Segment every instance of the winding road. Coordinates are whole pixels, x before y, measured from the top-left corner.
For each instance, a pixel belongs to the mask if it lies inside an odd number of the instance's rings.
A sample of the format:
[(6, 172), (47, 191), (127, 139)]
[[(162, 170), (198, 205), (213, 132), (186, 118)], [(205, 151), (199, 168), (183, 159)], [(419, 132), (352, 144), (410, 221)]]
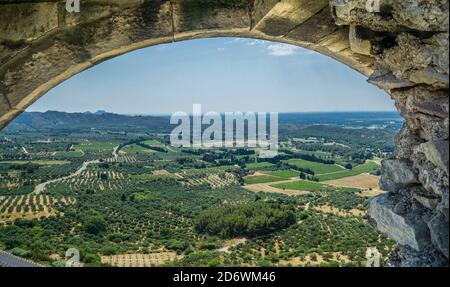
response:
[(50, 180), (46, 182), (40, 184), (36, 186), (33, 192), (34, 194), (38, 195), (45, 191), (45, 187), (50, 184), (60, 182), (64, 180), (66, 180), (79, 175), (88, 168), (89, 165), (94, 164), (100, 163), (100, 161), (98, 160), (94, 160), (92, 161), (88, 161), (84, 162), (80, 168), (74, 173), (70, 175), (55, 179)]
[[(79, 175), (88, 168), (89, 165), (94, 164), (100, 163), (100, 160), (95, 160), (91, 161), (88, 161), (84, 162), (80, 168), (74, 173), (70, 175), (55, 179), (50, 180), (46, 182), (40, 184), (36, 186), (33, 192), (34, 194), (38, 195), (45, 191), (45, 187), (50, 184), (60, 182), (64, 180), (66, 180)], [(120, 145), (114, 148), (112, 154), (116, 161), (119, 155), (118, 153), (120, 149)]]
[[(43, 267), (38, 264), (18, 257), (6, 252), (0, 250), (0, 267)], [(50, 184), (59, 182), (75, 177), (79, 175), (89, 167), (89, 165), (94, 164), (100, 163), (100, 160), (93, 160), (89, 161), (83, 162), (82, 166), (76, 171), (70, 175), (47, 181), (36, 186), (33, 192), (33, 194), (39, 195), (45, 191), (46, 186)], [(112, 155), (116, 158), (118, 157), (118, 152), (119, 146), (114, 148)], [(26, 154), (27, 152), (23, 146), (23, 150)]]
[(113, 150), (112, 154), (115, 159), (117, 160), (118, 156), (118, 153), (120, 149), (120, 145), (118, 146), (116, 146)]

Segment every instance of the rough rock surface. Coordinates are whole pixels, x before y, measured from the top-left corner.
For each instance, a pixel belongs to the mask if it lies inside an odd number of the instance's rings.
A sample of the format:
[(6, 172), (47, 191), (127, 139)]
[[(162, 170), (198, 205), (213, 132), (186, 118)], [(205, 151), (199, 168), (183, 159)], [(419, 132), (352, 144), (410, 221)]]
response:
[[(369, 214), (379, 229), (398, 242), (400, 246), (392, 261), (393, 266), (437, 266), (448, 265), (449, 195), (449, 133), (449, 105), (448, 98), (449, 76), (449, 48), (448, 44), (449, 18), (449, 4), (447, 0), (414, 0), (400, 1), (380, 0), (380, 11), (368, 11), (365, 0), (330, 0), (337, 24), (358, 27), (360, 31), (365, 29), (367, 37), (354, 42), (359, 43), (368, 39), (372, 44), (365, 43), (363, 51), (370, 46), (372, 55), (376, 58), (373, 68), (373, 72), (368, 81), (387, 91), (395, 101), (397, 107), (406, 121), (402, 130), (397, 137), (397, 151), (391, 158), (383, 162), (381, 187), (390, 192), (371, 201)], [(356, 51), (361, 52), (361, 47), (356, 45)]]
[(406, 206), (402, 201), (398, 202), (394, 197), (399, 197), (401, 196), (390, 194), (385, 194), (374, 199), (370, 204), (369, 211), (372, 217), (377, 219), (377, 226), (380, 231), (390, 235), (390, 237), (400, 244), (409, 246), (417, 251), (422, 251), (428, 247), (427, 241), (430, 239), (430, 233), (428, 228), (421, 215), (410, 212), (410, 206)]
[[(449, 4), (448, 0), (307, 0), (83, 0), (80, 13), (66, 13), (64, 1), (50, 0), (17, 1), (13, 0), (0, 0), (0, 129), (50, 89), (66, 79), (103, 61), (133, 50), (158, 44), (188, 39), (219, 36), (234, 36), (256, 38), (288, 43), (311, 49), (332, 57), (366, 75), (371, 82), (389, 93), (406, 121), (396, 140), (397, 152), (383, 166), (381, 184), (390, 194), (375, 199), (370, 208), (370, 215), (380, 229), (400, 243), (400, 248), (392, 257), (392, 264), (402, 266), (435, 266), (448, 265), (449, 175), (449, 104), (448, 99), (449, 77)], [(368, 7), (367, 3), (379, 4)]]

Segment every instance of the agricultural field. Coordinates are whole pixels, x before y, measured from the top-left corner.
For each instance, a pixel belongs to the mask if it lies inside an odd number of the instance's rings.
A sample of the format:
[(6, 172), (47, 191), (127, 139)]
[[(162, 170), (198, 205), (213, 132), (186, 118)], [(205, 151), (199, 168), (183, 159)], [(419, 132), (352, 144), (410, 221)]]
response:
[(57, 207), (71, 205), (76, 203), (76, 199), (73, 197), (66, 197), (62, 196), (58, 197), (54, 197), (46, 195), (35, 195), (27, 194), (29, 195), (15, 196), (6, 196), (0, 197), (0, 223), (10, 222), (19, 219), (24, 219), (28, 220), (60, 215), (63, 215), (57, 209)]
[(170, 147), (168, 130), (151, 131), (139, 126), (130, 130), (131, 123), (121, 130), (121, 122), (114, 127), (108, 126), (39, 130), (7, 130), (0, 135), (0, 250), (19, 251), (21, 256), (47, 266), (61, 266), (68, 246), (79, 249), (83, 266), (143, 267), (168, 266), (365, 266), (367, 249), (378, 249), (382, 255), (383, 263), (396, 245), (368, 224), (367, 211), (370, 198), (382, 192), (378, 185), (379, 162), (391, 151), (392, 145), (377, 141), (368, 143), (357, 136), (362, 133), (368, 138), (388, 139), (389, 131), (355, 130), (326, 126), (310, 126), (290, 121), (288, 125), (280, 124), (280, 154), (272, 159), (260, 159), (255, 148), (233, 148), (195, 149)]
[(64, 190), (64, 193), (72, 194), (76, 194), (80, 191), (102, 192), (106, 190), (112, 191), (117, 190), (122, 190), (131, 180), (125, 175), (121, 173), (113, 171), (108, 170), (96, 169), (92, 168), (82, 172), (75, 177), (64, 179), (54, 184), (49, 184), (49, 189), (58, 190)]
[(160, 253), (140, 254), (121, 254), (109, 256), (102, 256), (100, 261), (104, 264), (116, 267), (150, 267), (161, 266), (169, 263), (179, 259), (181, 257), (175, 252), (158, 252)]
[(116, 157), (111, 157), (104, 160), (105, 162), (110, 163), (134, 163), (138, 161), (138, 160), (135, 156), (131, 155), (122, 155), (122, 154)]
[(265, 169), (263, 168), (273, 167), (273, 164), (268, 162), (261, 162), (257, 163), (247, 163), (246, 166), (247, 169), (252, 170)]
[(266, 171), (261, 173), (276, 177), (284, 178), (288, 179), (293, 178), (298, 178), (299, 174), (299, 172), (294, 170), (279, 170), (275, 171)]
[(219, 171), (221, 172), (210, 171), (212, 172), (204, 171), (184, 170), (181, 172), (175, 174), (179, 179), (183, 186), (190, 187), (200, 186), (205, 185), (210, 187), (213, 189), (217, 189), (238, 184), (237, 178), (234, 174), (227, 172)]
[(59, 152), (55, 152), (54, 155), (57, 158), (82, 158), (84, 154), (84, 152), (82, 151), (57, 151)]
[(271, 236), (266, 236), (249, 241), (232, 249), (230, 254), (225, 257), (224, 261), (225, 265), (265, 266), (362, 266), (368, 246), (376, 248), (385, 256), (392, 250), (392, 242), (382, 243), (384, 239), (360, 218), (356, 217), (320, 213), (310, 210), (302, 212), (302, 218), (301, 222)]
[(126, 154), (129, 155), (133, 155), (145, 153), (154, 153), (156, 152), (150, 149), (147, 149), (143, 147), (133, 144), (134, 145), (129, 145), (125, 147), (120, 151), (122, 151)]
[(245, 184), (249, 185), (254, 184), (269, 183), (286, 180), (286, 178), (276, 176), (260, 174), (256, 174), (258, 175), (251, 175), (244, 178), (244, 180)]
[(374, 172), (380, 169), (380, 165), (374, 162), (369, 161), (361, 165), (355, 167), (351, 170), (347, 170), (326, 174), (318, 175), (319, 180), (322, 181), (326, 181), (339, 179), (358, 175), (366, 173), (369, 173)]
[(288, 160), (287, 163), (291, 164), (298, 167), (312, 170), (315, 174), (319, 175), (322, 174), (326, 174), (338, 172), (345, 170), (344, 168), (334, 164), (327, 164), (303, 160), (291, 159), (293, 160)]
[(215, 167), (216, 170), (225, 171), (235, 171), (240, 169), (240, 167), (235, 165), (222, 165), (224, 166)]
[(143, 141), (143, 143), (149, 145), (149, 146), (162, 147), (166, 147), (166, 145), (157, 140), (146, 140), (148, 141)]
[(115, 143), (99, 142), (87, 142), (83, 143), (77, 144), (73, 146), (73, 150), (78, 151), (88, 152), (93, 151), (112, 151), (113, 149), (116, 145)]
[(307, 191), (315, 192), (318, 191), (351, 191), (356, 192), (360, 190), (356, 188), (346, 187), (332, 187), (332, 186), (310, 181), (303, 180), (299, 180), (297, 181), (292, 181), (294, 182), (275, 184), (271, 186), (282, 189), (296, 190)]
[(357, 175), (334, 180), (331, 180), (323, 182), (324, 184), (336, 186), (347, 187), (353, 187), (365, 190), (368, 189), (375, 189), (379, 188), (379, 184), (380, 178), (379, 176), (371, 175), (366, 173), (362, 173), (362, 174)]
[(31, 164), (43, 166), (54, 165), (63, 165), (71, 163), (69, 162), (71, 161), (63, 160), (36, 160), (28, 161), (25, 160), (21, 161), (8, 161), (0, 162), (0, 164), (7, 164), (22, 165)]
[(317, 156), (321, 158), (331, 158), (332, 156), (333, 155), (329, 152), (319, 151), (314, 151), (298, 150), (300, 151), (296, 151), (300, 154), (309, 155), (313, 155)]

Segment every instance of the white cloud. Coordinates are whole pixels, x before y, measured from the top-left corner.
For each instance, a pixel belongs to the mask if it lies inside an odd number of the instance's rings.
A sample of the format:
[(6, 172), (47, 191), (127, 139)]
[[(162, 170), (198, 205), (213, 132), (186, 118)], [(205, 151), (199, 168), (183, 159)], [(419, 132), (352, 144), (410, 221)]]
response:
[(288, 56), (297, 54), (300, 50), (300, 48), (295, 46), (286, 44), (280, 44), (282, 43), (278, 44), (271, 44), (267, 46), (267, 48), (269, 55), (274, 56)]
[(268, 44), (268, 42), (267, 41), (252, 39), (248, 40), (246, 42), (247, 47), (248, 46), (264, 46)]
[(293, 45), (282, 43), (276, 43), (268, 41), (255, 39), (236, 38), (229, 42), (230, 44), (235, 43), (239, 43), (248, 46), (258, 47), (262, 49), (263, 52), (271, 56), (281, 57), (285, 56), (298, 55), (298, 54), (303, 55), (308, 55), (315, 54), (316, 52), (298, 47)]

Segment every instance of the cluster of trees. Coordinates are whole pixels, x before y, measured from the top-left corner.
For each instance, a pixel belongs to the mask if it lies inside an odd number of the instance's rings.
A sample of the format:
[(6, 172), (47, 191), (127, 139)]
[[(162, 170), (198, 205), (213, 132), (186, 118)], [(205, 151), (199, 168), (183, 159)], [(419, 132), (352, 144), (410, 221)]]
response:
[(182, 149), (183, 153), (191, 155), (201, 156), (202, 161), (206, 162), (214, 166), (233, 165), (245, 166), (246, 163), (254, 162), (254, 158), (252, 157), (255, 153), (255, 150), (241, 149), (232, 150), (224, 149), (213, 150), (203, 149)]
[[(377, 244), (378, 234), (369, 230), (365, 223), (336, 219), (337, 223), (330, 221), (328, 225), (333, 231), (333, 238), (326, 227), (317, 231), (319, 224), (334, 217), (316, 218), (315, 210), (298, 214), (298, 205), (301, 199), (318, 205), (327, 203), (343, 209), (366, 208), (367, 201), (353, 193), (329, 192), (319, 198), (315, 197), (281, 198), (281, 195), (255, 195), (235, 186), (212, 191), (208, 186), (184, 187), (175, 179), (160, 177), (156, 180), (132, 176), (150, 173), (152, 170), (165, 169), (173, 173), (187, 167), (198, 168), (200, 173), (212, 173), (204, 168), (220, 165), (240, 164), (254, 161), (254, 150), (241, 149), (231, 150), (186, 150), (179, 154), (168, 153), (161, 155), (166, 161), (147, 159), (139, 162), (119, 163), (100, 162), (97, 177), (105, 181), (112, 181), (103, 170), (120, 172), (130, 177), (126, 185), (114, 192), (108, 188), (103, 192), (90, 192), (81, 186), (74, 186), (75, 192), (70, 190), (67, 182), (48, 187), (46, 191), (49, 195), (71, 195), (77, 199), (76, 205), (56, 206), (61, 215), (32, 221), (20, 220), (15, 223), (0, 226), (0, 248), (12, 250), (19, 255), (39, 261), (51, 261), (49, 255), (57, 253), (63, 258), (67, 246), (74, 246), (82, 251), (82, 260), (86, 263), (99, 263), (99, 255), (140, 252), (156, 252), (162, 247), (182, 253), (195, 265), (201, 260), (207, 265), (216, 266), (221, 264), (215, 251), (222, 246), (223, 241), (216, 236), (226, 238), (244, 236), (252, 238), (252, 245), (235, 248), (238, 260), (275, 263), (279, 260), (316, 252), (325, 256), (327, 252), (340, 252), (356, 256), (363, 252), (366, 243)], [(29, 175), (22, 171), (29, 182), (21, 184), (22, 191), (27, 186), (29, 193), (38, 181), (68, 173), (79, 167), (82, 161), (100, 156), (111, 157), (111, 150), (88, 151), (79, 158), (71, 158), (71, 164), (59, 166), (35, 166)], [(286, 152), (273, 159), (264, 160), (277, 164), (272, 169), (297, 169), (305, 179), (315, 180), (314, 171), (286, 164), (283, 160), (297, 158), (329, 164), (334, 163), (329, 157), (312, 156)], [(117, 142), (115, 137), (125, 137), (124, 141), (163, 152), (163, 148), (140, 144), (148, 135), (141, 136), (134, 133), (113, 135), (98, 132), (97, 141)], [(247, 170), (233, 168), (229, 171), (234, 173), (241, 181)], [(267, 252), (266, 258), (260, 258), (252, 252), (263, 247)], [(235, 264), (233, 257), (221, 254), (229, 264)], [(7, 168), (4, 172), (0, 181), (10, 180)], [(57, 149), (66, 150), (69, 146), (66, 141)], [(18, 165), (14, 169), (28, 169), (28, 165)], [(0, 189), (0, 196), (12, 192)], [(33, 152), (50, 147), (43, 145), (37, 148)], [(365, 240), (361, 243), (355, 242), (361, 238)], [(294, 224), (300, 219), (303, 224)], [(365, 153), (355, 159), (363, 158)]]
[[(247, 242), (231, 249), (229, 253), (222, 257), (223, 265), (236, 266), (243, 264), (257, 264), (257, 266), (277, 266), (283, 260), (288, 260), (296, 257), (303, 260), (308, 256), (312, 262), (307, 265), (334, 266), (364, 266), (366, 246), (376, 246), (384, 257), (388, 255), (394, 243), (380, 235), (375, 229), (365, 222), (356, 218), (335, 216), (331, 214), (327, 215), (311, 210), (302, 210), (298, 218), (302, 223), (294, 225), (278, 233), (274, 236), (264, 236)], [(206, 266), (205, 261), (198, 260), (202, 266)], [(350, 261), (342, 260), (343, 256), (347, 257)], [(342, 256), (333, 256), (337, 253)], [(262, 255), (261, 250), (266, 251)], [(319, 255), (323, 261), (319, 261)]]
[(86, 214), (82, 220), (82, 225), (84, 229), (87, 233), (97, 235), (107, 230), (107, 223), (103, 216), (102, 215), (95, 211), (91, 210)]
[(153, 150), (157, 152), (168, 153), (168, 150), (166, 148), (158, 146), (154, 146), (146, 144), (142, 142), (137, 142), (136, 145), (140, 146), (147, 149)]
[(315, 203), (319, 205), (324, 204), (329, 204), (335, 207), (345, 210), (350, 210), (355, 208), (358, 209), (365, 210), (368, 208), (368, 204), (369, 200), (366, 198), (357, 195), (356, 192), (348, 191), (344, 191), (342, 190), (338, 192), (327, 192), (324, 196), (317, 199)]
[(393, 152), (395, 150), (394, 139), (398, 129), (394, 127), (390, 127), (383, 129), (370, 129), (366, 128), (356, 129), (351, 129), (335, 126), (325, 126), (317, 125), (305, 127), (293, 124), (287, 129), (280, 128), (280, 133), (287, 138), (294, 137), (311, 138), (319, 138), (319, 141), (309, 142), (295, 142), (295, 148), (307, 151), (318, 151), (329, 152), (332, 157), (338, 156), (351, 162), (356, 164), (360, 164), (376, 156), (382, 157), (384, 154)]
[(28, 162), (24, 164), (8, 164), (3, 166), (5, 167), (1, 169), (3, 170), (8, 169), (12, 171), (13, 170), (19, 171), (23, 171), (27, 173), (27, 174), (31, 174), (38, 170), (40, 167), (40, 166), (31, 162)]
[[(287, 168), (284, 169), (291, 169), (296, 170), (300, 172), (300, 175), (303, 174), (306, 176), (314, 176), (315, 174), (315, 172), (309, 168), (301, 167), (287, 163), (282, 164)], [(306, 174), (308, 175), (305, 175)]]
[(391, 152), (395, 149), (394, 140), (397, 129), (395, 128), (379, 129), (370, 129), (366, 128), (356, 129), (352, 129), (336, 126), (326, 125), (312, 125), (305, 128), (304, 126), (294, 124), (289, 126), (289, 129), (284, 129), (280, 127), (280, 132), (286, 136), (308, 138), (310, 137), (322, 139), (327, 142), (338, 142), (346, 145), (354, 149), (365, 149), (367, 148), (375, 150), (381, 150), (385, 152)]
[(318, 182), (320, 181), (319, 178), (312, 175), (309, 175), (302, 172), (300, 172), (299, 177), (300, 179), (305, 180), (313, 181)]
[(292, 206), (284, 205), (277, 203), (271, 203), (260, 201), (237, 204), (230, 204), (207, 210), (198, 217), (195, 224), (195, 228), (197, 232), (215, 235), (225, 238), (229, 238), (241, 236), (255, 237), (271, 233), (288, 227), (296, 222), (294, 211)]
[(301, 159), (314, 162), (326, 164), (335, 164), (335, 161), (330, 159), (325, 159), (315, 156), (317, 155), (312, 155), (295, 153), (291, 151), (287, 150), (282, 150), (283, 154), (278, 155), (272, 158), (268, 158), (258, 159), (262, 162), (267, 162), (278, 165), (280, 167), (289, 169), (293, 169), (311, 175), (315, 175), (314, 171), (308, 168), (299, 167), (294, 165), (291, 165), (287, 163), (281, 161), (286, 161), (292, 159)]
[[(100, 263), (98, 255), (109, 255), (126, 253), (157, 252), (161, 247), (181, 253), (186, 253), (188, 249), (211, 248), (205, 243), (203, 248), (195, 245), (207, 241), (210, 237), (206, 235), (199, 235), (193, 231), (195, 217), (206, 209), (219, 205), (225, 201), (234, 202), (254, 200), (254, 194), (243, 190), (236, 186), (225, 188), (219, 191), (205, 187), (185, 188), (174, 180), (163, 180), (155, 182), (144, 179), (133, 179), (126, 188), (117, 192), (111, 192), (107, 189), (103, 192), (87, 193), (79, 189), (77, 193), (70, 192), (66, 184), (52, 185), (46, 191), (50, 196), (63, 195), (74, 196), (77, 201), (75, 205), (59, 206), (54, 206), (62, 215), (36, 220), (19, 220), (13, 224), (0, 225), (0, 249), (9, 250), (16, 248), (16, 252), (22, 254), (26, 257), (44, 263), (51, 263), (50, 255), (59, 254), (62, 258), (69, 245), (80, 250), (83, 262), (95, 265)], [(115, 169), (119, 164), (110, 164), (110, 169)], [(215, 248), (219, 248), (216, 243)]]
[(188, 158), (182, 157), (181, 158), (177, 158), (176, 161), (179, 164), (183, 166), (183, 168), (188, 168), (203, 169), (207, 167), (208, 166), (204, 163), (199, 161), (192, 158)]
[(298, 154), (297, 157), (301, 159), (313, 162), (321, 163), (326, 164), (335, 164), (335, 161), (330, 159), (323, 159), (318, 157), (313, 154), (312, 155), (304, 154)]
[(277, 164), (281, 162), (283, 160), (287, 160), (295, 158), (295, 156), (291, 154), (278, 154), (278, 155), (272, 158), (262, 158), (258, 159), (258, 161), (263, 162), (268, 162), (273, 164)]

